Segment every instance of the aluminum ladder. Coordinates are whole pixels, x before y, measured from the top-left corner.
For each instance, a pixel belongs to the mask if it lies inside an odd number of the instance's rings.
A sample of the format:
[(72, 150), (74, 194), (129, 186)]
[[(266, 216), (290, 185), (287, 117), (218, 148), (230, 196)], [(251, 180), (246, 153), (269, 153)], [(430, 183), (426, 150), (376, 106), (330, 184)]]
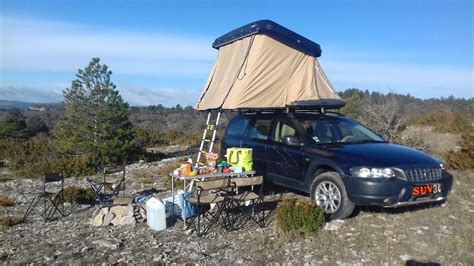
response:
[[(221, 111), (218, 111), (216, 116), (214, 120), (213, 116), (214, 112), (209, 111), (207, 115), (206, 126), (204, 130), (197, 158), (195, 166), (198, 167), (204, 164), (204, 162), (201, 162), (203, 155), (203, 154), (207, 154), (212, 152), (213, 151), (213, 147), (216, 140), (217, 132), (218, 127), (221, 116)], [(207, 145), (207, 150), (206, 147), (206, 143)], [(211, 133), (210, 137), (209, 133)]]

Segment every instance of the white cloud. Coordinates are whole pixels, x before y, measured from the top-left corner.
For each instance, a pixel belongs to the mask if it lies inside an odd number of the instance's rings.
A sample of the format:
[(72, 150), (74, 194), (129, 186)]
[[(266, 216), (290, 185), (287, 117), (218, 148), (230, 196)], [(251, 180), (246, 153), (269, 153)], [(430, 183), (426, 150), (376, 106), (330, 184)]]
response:
[[(162, 105), (170, 107), (179, 104), (183, 106), (189, 105), (194, 106), (200, 94), (199, 90), (164, 88), (148, 88), (140, 86), (127, 85), (117, 87), (117, 89), (124, 100), (128, 102), (132, 106), (145, 106), (162, 104)], [(63, 99), (62, 90), (67, 87), (55, 87), (51, 88), (39, 87), (7, 86), (0, 86), (0, 99), (6, 99), (14, 101), (18, 101), (36, 103), (54, 103), (61, 102)]]
[(62, 93), (62, 89), (58, 88), (41, 88), (17, 86), (0, 86), (0, 99), (12, 100), (17, 101), (36, 103), (54, 103), (62, 101), (63, 98)]
[(135, 106), (145, 106), (161, 104), (168, 107), (174, 106), (177, 104), (184, 106), (190, 105), (193, 106), (195, 105), (200, 94), (200, 92), (198, 89), (194, 90), (183, 89), (163, 88), (155, 89), (138, 86), (126, 85), (118, 88), (123, 98), (128, 101), (130, 105)]
[[(168, 107), (174, 106), (178, 104), (185, 106), (189, 105), (194, 106), (198, 98), (200, 93), (199, 89), (192, 90), (192, 89), (155, 88), (149, 88), (133, 85), (125, 85), (123, 86), (118, 86), (117, 88), (122, 98), (132, 106), (145, 106), (161, 104)], [(63, 99), (62, 90), (67, 87), (54, 87), (50, 88), (34, 87), (12, 86), (0, 86), (0, 99), (4, 99), (27, 102), (38, 103), (54, 103), (61, 102)]]
[(192, 37), (175, 36), (167, 34), (154, 34), (122, 31), (94, 29), (81, 25), (41, 21), (11, 17), (1, 17), (1, 69), (51, 70), (58, 71), (75, 71), (80, 66), (86, 65), (92, 57), (101, 57), (116, 73), (127, 74), (177, 76), (199, 76), (206, 75), (215, 56), (215, 52), (210, 45), (212, 39)]

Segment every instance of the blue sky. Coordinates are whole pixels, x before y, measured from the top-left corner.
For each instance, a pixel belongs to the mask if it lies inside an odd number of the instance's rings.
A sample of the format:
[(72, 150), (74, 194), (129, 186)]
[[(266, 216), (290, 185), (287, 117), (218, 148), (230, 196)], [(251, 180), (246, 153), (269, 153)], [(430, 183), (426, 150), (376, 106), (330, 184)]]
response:
[(194, 105), (217, 54), (211, 45), (215, 38), (239, 26), (260, 19), (271, 19), (320, 44), (323, 52), (320, 62), (338, 91), (351, 87), (373, 91), (407, 93), (422, 98), (454, 96), (468, 98), (474, 97), (474, 44), (474, 8), (473, 1), (234, 1), (44, 1), (0, 0), (0, 99), (19, 100), (33, 102), (56, 102), (62, 100), (61, 91), (69, 85), (78, 69), (86, 66), (92, 57), (99, 57), (114, 73), (112, 77), (123, 97), (133, 105), (163, 104), (168, 106), (177, 104)]

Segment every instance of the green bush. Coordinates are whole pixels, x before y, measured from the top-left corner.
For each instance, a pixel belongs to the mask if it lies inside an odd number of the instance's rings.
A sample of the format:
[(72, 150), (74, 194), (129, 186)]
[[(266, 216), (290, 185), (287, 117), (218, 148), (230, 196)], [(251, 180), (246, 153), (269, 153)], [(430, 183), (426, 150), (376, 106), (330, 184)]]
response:
[(94, 168), (87, 155), (77, 156), (70, 156), (60, 155), (50, 150), (48, 138), (38, 138), (40, 139), (20, 140), (6, 139), (0, 140), (0, 159), (5, 159), (8, 163), (8, 167), (15, 172), (17, 176), (30, 178), (39, 177), (48, 172), (58, 172), (63, 173), (66, 177), (79, 176), (92, 173), (94, 172)]
[(147, 128), (135, 128), (135, 141), (139, 146), (144, 147), (152, 147), (166, 145), (198, 145), (202, 137), (202, 130), (194, 131), (187, 131), (173, 130), (165, 132), (161, 132), (153, 129)]
[(78, 156), (70, 157), (64, 156), (60, 156), (47, 163), (47, 167), (46, 165), (47, 172), (53, 172), (62, 173), (66, 177), (77, 177), (95, 173), (96, 169), (90, 161), (87, 156)]
[(0, 140), (0, 148), (1, 152), (0, 156), (8, 161), (7, 166), (18, 175), (24, 177), (37, 177), (47, 169), (45, 169), (48, 153), (48, 141), (45, 137), (41, 139), (33, 139), (24, 141), (16, 139), (6, 139)]
[(281, 232), (298, 235), (315, 235), (322, 229), (325, 219), (323, 210), (317, 206), (315, 202), (307, 199), (291, 197), (285, 199), (278, 204), (276, 212), (277, 225)]

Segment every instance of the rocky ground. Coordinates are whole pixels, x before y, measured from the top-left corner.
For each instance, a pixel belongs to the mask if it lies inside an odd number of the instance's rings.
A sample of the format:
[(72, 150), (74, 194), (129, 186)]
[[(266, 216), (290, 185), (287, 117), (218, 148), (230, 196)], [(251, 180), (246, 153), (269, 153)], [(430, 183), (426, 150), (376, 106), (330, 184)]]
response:
[[(176, 223), (166, 230), (159, 232), (151, 231), (144, 222), (133, 225), (113, 226), (94, 226), (90, 224), (93, 210), (87, 206), (78, 206), (73, 213), (64, 218), (45, 223), (36, 218), (31, 217), (25, 222), (0, 230), (0, 260), (4, 262), (25, 263), (103, 263), (137, 263), (144, 262), (229, 264), (234, 263), (256, 264), (271, 263), (316, 264), (403, 264), (410, 261), (474, 265), (474, 177), (472, 172), (455, 173), (456, 180), (448, 202), (440, 206), (421, 208), (417, 207), (392, 210), (373, 208), (361, 208), (353, 217), (343, 221), (334, 221), (326, 225), (325, 229), (315, 237), (305, 238), (290, 237), (279, 234), (273, 216), (269, 217), (269, 224), (264, 230), (252, 225), (231, 234), (222, 230), (214, 231), (205, 237), (200, 238), (183, 230), (181, 221)], [(133, 165), (128, 167), (127, 186), (129, 194), (151, 188), (157, 189), (162, 196), (169, 194), (164, 177), (158, 175), (160, 169), (174, 160), (169, 159), (158, 163)], [(40, 185), (36, 180), (3, 180), (0, 184), (0, 196), (8, 196), (16, 201), (16, 206), (0, 208), (0, 213), (3, 217), (10, 216), (21, 216), (26, 208), (23, 200), (15, 194), (16, 189)], [(74, 185), (86, 186), (85, 180), (68, 179), (65, 186)]]

